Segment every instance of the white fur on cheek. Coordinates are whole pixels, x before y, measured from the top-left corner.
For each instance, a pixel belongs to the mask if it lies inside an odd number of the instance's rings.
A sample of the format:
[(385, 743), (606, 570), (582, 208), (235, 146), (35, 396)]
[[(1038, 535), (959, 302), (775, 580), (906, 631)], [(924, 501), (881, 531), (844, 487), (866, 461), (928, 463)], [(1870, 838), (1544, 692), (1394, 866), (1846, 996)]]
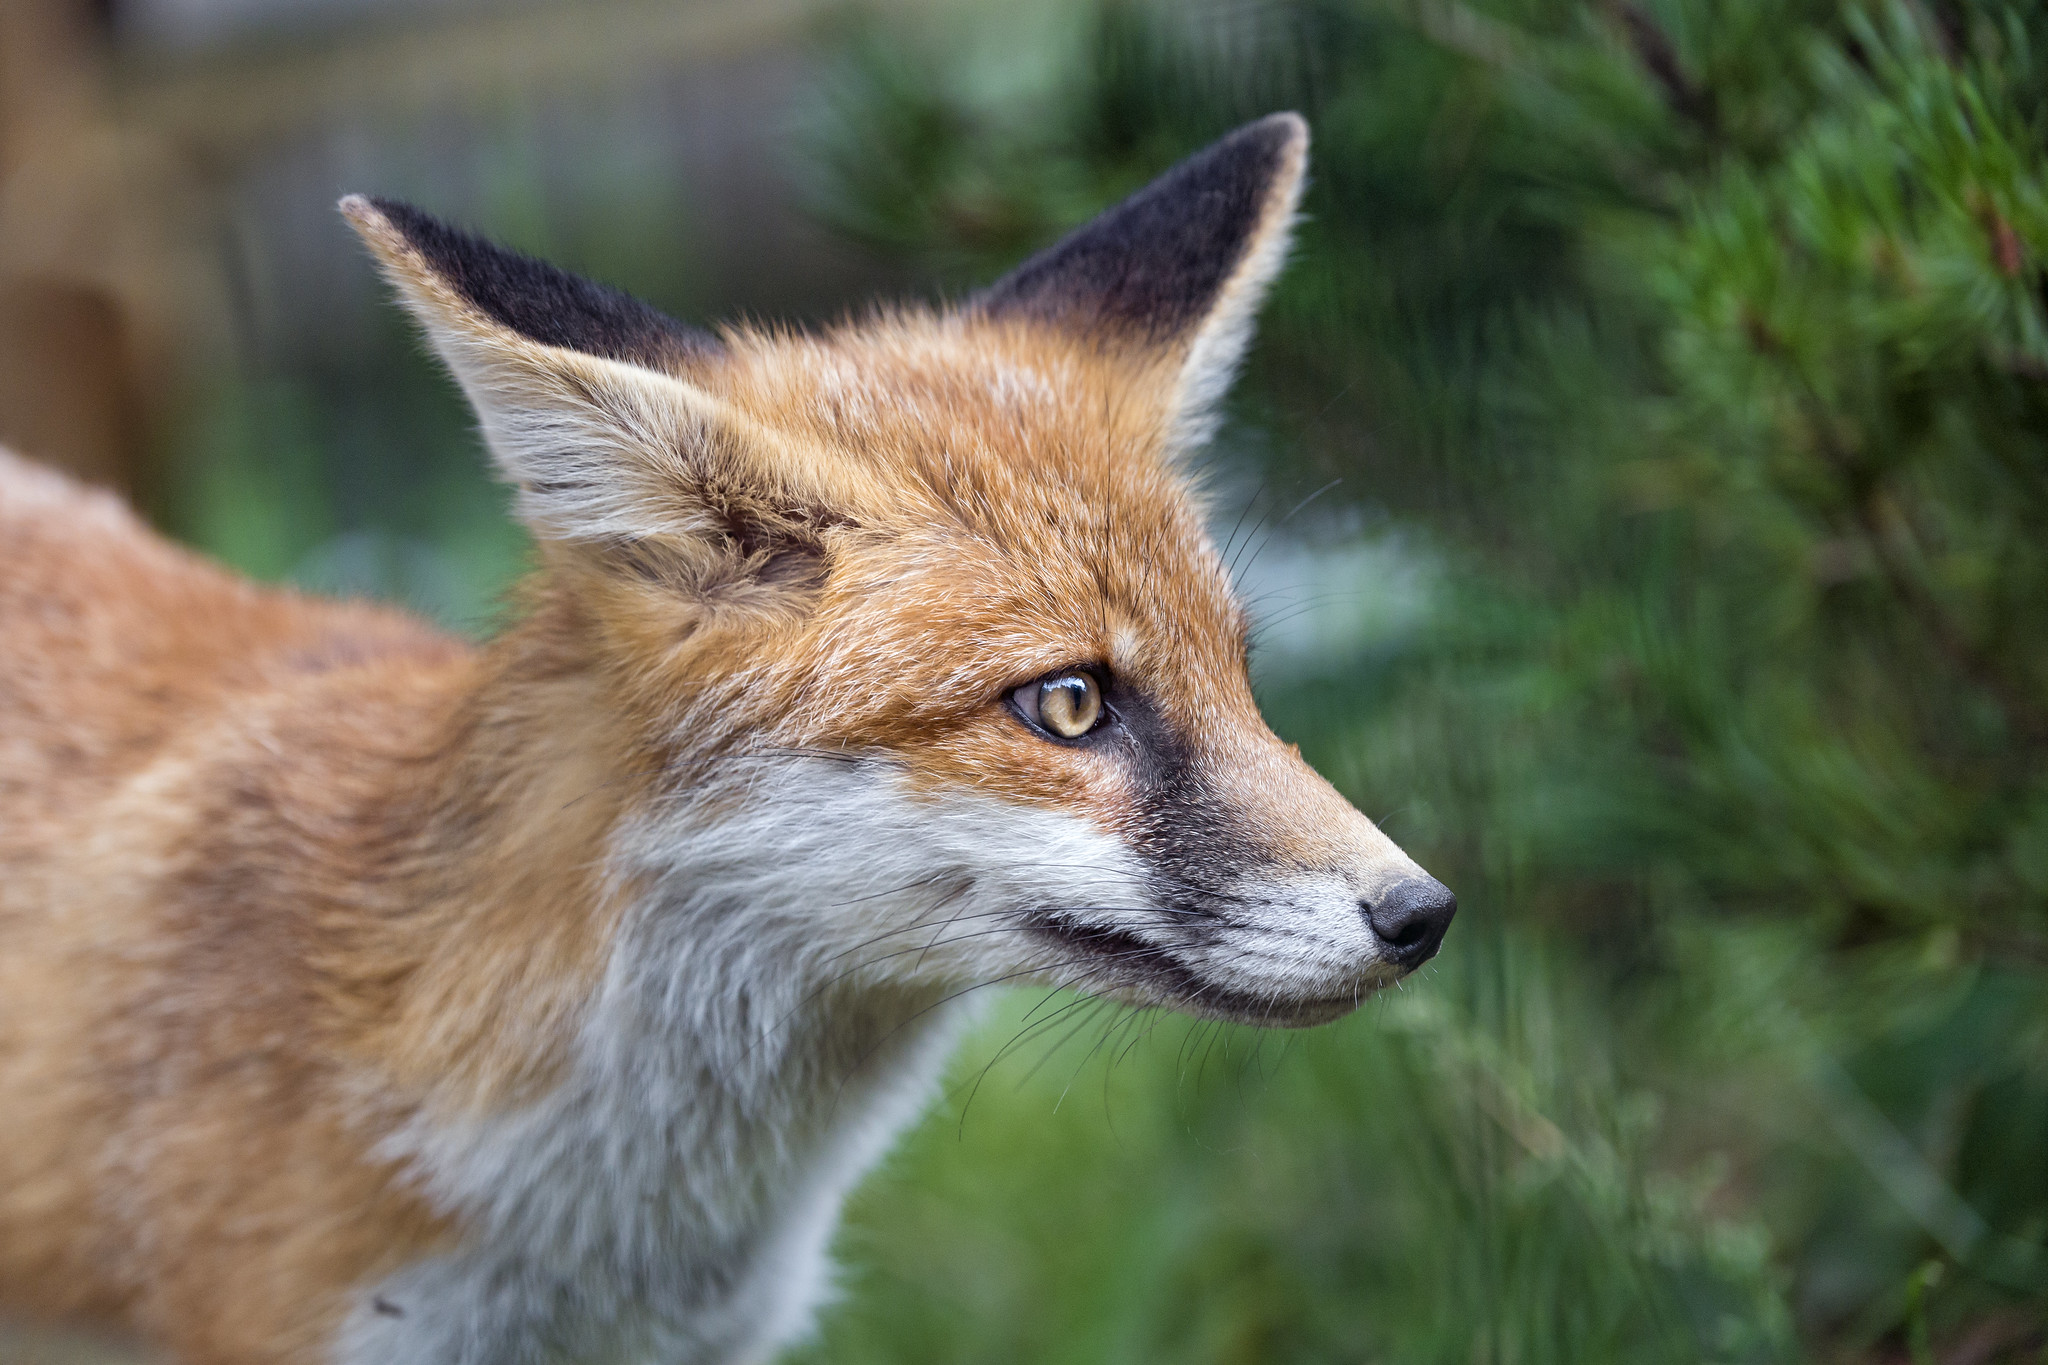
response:
[(567, 1081), (519, 1111), (481, 1118), (417, 1117), (382, 1146), (466, 1231), (459, 1249), (397, 1272), (353, 1304), (336, 1357), (340, 1365), (526, 1365), (567, 1361), (732, 1362), (760, 1360), (804, 1328), (828, 1285), (825, 1248), (846, 1192), (925, 1102), (963, 1016), (962, 995), (978, 983), (1041, 969), (1045, 952), (1011, 927), (1016, 913), (1048, 902), (1144, 905), (1142, 872), (1120, 844), (1073, 817), (965, 793), (930, 800), (910, 794), (887, 765), (783, 758), (739, 761), (718, 784), (676, 797), (660, 815), (622, 832), (612, 855), (615, 874), (649, 888), (628, 913), (578, 1036)]

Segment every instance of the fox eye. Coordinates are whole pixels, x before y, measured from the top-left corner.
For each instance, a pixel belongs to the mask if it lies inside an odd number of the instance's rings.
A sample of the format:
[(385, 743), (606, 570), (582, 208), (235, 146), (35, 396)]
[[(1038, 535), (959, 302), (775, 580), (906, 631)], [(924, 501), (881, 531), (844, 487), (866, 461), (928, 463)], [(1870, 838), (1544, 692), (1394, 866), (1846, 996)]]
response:
[(1068, 739), (1080, 738), (1096, 727), (1104, 715), (1100, 685), (1091, 674), (1080, 671), (1069, 671), (1047, 677), (1015, 689), (1011, 695), (1012, 702), (1025, 718), (1054, 735)]

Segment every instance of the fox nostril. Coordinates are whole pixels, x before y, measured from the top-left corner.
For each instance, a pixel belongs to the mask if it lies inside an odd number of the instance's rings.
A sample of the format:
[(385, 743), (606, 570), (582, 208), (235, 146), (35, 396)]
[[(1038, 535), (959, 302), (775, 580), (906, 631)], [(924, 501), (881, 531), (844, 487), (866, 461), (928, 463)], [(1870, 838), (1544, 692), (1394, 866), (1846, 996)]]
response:
[(1387, 959), (1405, 969), (1414, 969), (1435, 954), (1456, 911), (1456, 897), (1439, 882), (1426, 876), (1406, 879), (1392, 886), (1376, 900), (1363, 906), (1368, 923), (1383, 945)]
[(1423, 938), (1430, 932), (1427, 924), (1423, 919), (1407, 919), (1397, 925), (1385, 939), (1395, 949), (1406, 949), (1419, 945)]

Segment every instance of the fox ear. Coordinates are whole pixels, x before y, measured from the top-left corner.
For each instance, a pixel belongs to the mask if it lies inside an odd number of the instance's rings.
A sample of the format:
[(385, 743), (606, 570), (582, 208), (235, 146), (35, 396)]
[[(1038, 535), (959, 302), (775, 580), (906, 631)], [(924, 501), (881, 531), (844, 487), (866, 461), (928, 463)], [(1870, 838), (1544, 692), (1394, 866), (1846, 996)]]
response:
[(1250, 338), (1256, 311), (1285, 258), (1307, 167), (1307, 124), (1294, 113), (1277, 113), (1240, 128), (1024, 263), (971, 301), (970, 307), (987, 317), (1028, 319), (1059, 326), (1106, 346), (1135, 348), (1157, 355), (1173, 367), (1172, 417), (1181, 443), (1197, 443), (1210, 433), (1214, 406), (1227, 389)]
[(371, 249), (471, 401), (501, 474), (517, 487), (519, 515), (543, 540), (635, 549), (630, 565), (647, 577), (658, 561), (663, 579), (729, 585), (750, 575), (789, 582), (792, 563), (822, 558), (818, 527), (854, 519), (834, 505), (843, 484), (824, 452), (794, 447), (693, 383), (718, 362), (720, 344), (628, 295), (488, 243), (404, 204), (352, 195), (339, 208)]
[(341, 211), (377, 255), (432, 334), (447, 311), (471, 315), (530, 342), (673, 373), (716, 353), (720, 344), (709, 334), (686, 326), (625, 293), (504, 248), (456, 228), (402, 201), (351, 195), (340, 202)]

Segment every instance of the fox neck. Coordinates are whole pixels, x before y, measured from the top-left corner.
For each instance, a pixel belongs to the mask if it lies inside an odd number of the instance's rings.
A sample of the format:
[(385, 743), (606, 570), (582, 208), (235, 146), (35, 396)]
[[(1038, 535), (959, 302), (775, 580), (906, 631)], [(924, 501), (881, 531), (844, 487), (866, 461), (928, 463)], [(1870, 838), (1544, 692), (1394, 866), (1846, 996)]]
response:
[[(539, 1180), (578, 1182), (639, 1217), (756, 1231), (774, 1221), (770, 1209), (742, 1207), (776, 1189), (842, 1188), (922, 1101), (960, 1018), (945, 984), (902, 985), (863, 977), (845, 957), (816, 945), (815, 914), (850, 893), (836, 879), (872, 853), (835, 842), (828, 808), (867, 779), (831, 763), (821, 775), (788, 758), (765, 772), (741, 759), (638, 748), (615, 729), (620, 708), (570, 606), (549, 601), (457, 675), (440, 679), (418, 699), (415, 734), (391, 768), (381, 824), (402, 829), (405, 892), (382, 912), (336, 917), (331, 996), (354, 1020), (357, 1046), (400, 1098), (386, 1154), (411, 1166), (439, 1201), (501, 1226), (547, 1216), (560, 1226), (516, 1228), (526, 1246), (562, 1246), (592, 1214), (573, 1199), (531, 1197)], [(785, 830), (793, 819), (815, 827), (813, 856), (791, 856)], [(788, 810), (774, 799), (778, 788), (806, 793)], [(691, 773), (688, 790), (675, 790), (675, 771)]]

